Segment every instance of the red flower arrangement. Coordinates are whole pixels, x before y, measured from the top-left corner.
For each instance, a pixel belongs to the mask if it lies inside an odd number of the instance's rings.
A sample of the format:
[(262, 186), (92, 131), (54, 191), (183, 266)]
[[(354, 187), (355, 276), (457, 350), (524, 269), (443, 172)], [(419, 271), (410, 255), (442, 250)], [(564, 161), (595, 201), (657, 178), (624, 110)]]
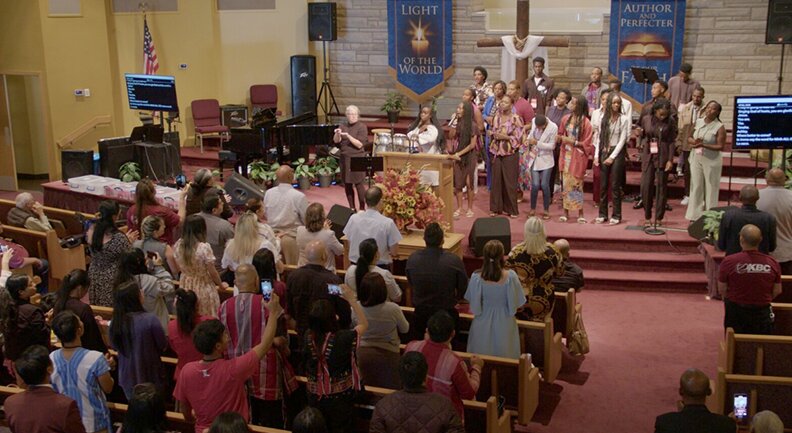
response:
[(423, 229), (432, 222), (437, 222), (447, 230), (447, 225), (443, 220), (442, 211), (445, 205), (442, 199), (436, 196), (431, 186), (420, 183), (420, 171), (413, 170), (408, 163), (402, 170), (389, 169), (382, 174), (378, 174), (375, 179), (383, 190), (382, 207), (382, 214), (393, 219), (396, 225), (400, 231), (405, 231), (410, 225), (415, 224), (416, 228)]

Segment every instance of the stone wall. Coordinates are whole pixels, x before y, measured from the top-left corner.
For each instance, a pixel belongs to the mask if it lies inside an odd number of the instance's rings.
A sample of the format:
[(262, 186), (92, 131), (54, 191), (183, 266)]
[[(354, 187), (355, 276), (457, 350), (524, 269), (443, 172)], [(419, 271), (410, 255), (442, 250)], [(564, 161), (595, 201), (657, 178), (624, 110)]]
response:
[[(777, 93), (781, 46), (764, 44), (767, 9), (767, 2), (759, 0), (688, 0), (683, 59), (694, 66), (693, 75), (707, 91), (707, 99), (716, 99), (725, 106), (721, 118), (727, 125), (731, 125), (733, 97), (740, 94), (773, 94)], [(363, 113), (379, 114), (379, 107), (386, 92), (394, 88), (393, 80), (387, 73), (387, 13), (384, 0), (337, 0), (339, 40), (328, 44), (331, 83), (341, 109), (348, 104), (359, 105)], [(476, 39), (498, 35), (486, 35), (482, 0), (454, 0), (454, 49), (456, 72), (448, 81), (439, 106), (440, 117), (449, 117), (463, 90), (471, 81), (473, 67), (480, 64), (486, 67), (492, 80), (500, 76), (500, 51), (495, 48), (476, 48)], [(550, 48), (549, 53), (551, 72), (558, 85), (577, 91), (584, 85), (593, 66), (608, 66), (609, 20), (606, 18), (602, 34), (571, 35), (569, 48)], [(792, 49), (787, 49), (783, 93), (792, 95)], [(414, 115), (418, 107), (411, 102), (403, 115)]]

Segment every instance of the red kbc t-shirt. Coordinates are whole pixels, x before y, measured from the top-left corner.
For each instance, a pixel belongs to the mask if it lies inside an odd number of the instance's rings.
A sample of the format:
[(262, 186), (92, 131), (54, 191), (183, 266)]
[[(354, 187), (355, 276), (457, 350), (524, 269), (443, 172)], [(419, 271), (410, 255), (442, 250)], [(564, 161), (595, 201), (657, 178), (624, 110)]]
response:
[(719, 266), (719, 281), (728, 284), (728, 288), (726, 298), (734, 303), (754, 305), (766, 305), (771, 303), (774, 284), (781, 282), (781, 270), (777, 261), (770, 256), (757, 251), (744, 251), (726, 257)]

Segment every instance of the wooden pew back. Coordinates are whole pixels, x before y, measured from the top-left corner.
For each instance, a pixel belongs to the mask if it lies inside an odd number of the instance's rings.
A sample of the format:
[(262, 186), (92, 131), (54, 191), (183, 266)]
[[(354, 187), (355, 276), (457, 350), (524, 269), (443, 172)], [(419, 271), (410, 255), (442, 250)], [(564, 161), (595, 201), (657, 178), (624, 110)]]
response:
[(774, 323), (774, 334), (785, 336), (792, 336), (792, 303), (772, 303), (773, 312), (775, 316)]
[(792, 383), (792, 378), (786, 377), (728, 374), (719, 368), (717, 384), (718, 393), (717, 412), (723, 414), (727, 414), (733, 411), (733, 397), (735, 393), (744, 393), (748, 395), (748, 415), (750, 419), (758, 412), (764, 410), (770, 410), (776, 413), (786, 427), (785, 431), (789, 431), (789, 426), (792, 426)]
[(792, 366), (789, 362), (792, 357), (792, 337), (740, 334), (736, 334), (732, 328), (727, 328), (725, 342), (721, 347), (722, 353), (721, 366), (727, 374), (737, 374), (765, 376), (792, 377)]

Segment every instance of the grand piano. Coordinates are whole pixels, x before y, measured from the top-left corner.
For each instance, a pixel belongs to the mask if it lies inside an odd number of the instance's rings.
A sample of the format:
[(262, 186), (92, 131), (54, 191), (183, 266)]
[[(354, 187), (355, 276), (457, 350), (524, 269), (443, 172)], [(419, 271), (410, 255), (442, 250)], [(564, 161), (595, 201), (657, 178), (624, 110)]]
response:
[(285, 118), (276, 118), (265, 115), (254, 117), (251, 127), (235, 128), (230, 129), (231, 139), (223, 145), (224, 150), (229, 150), (235, 153), (237, 162), (243, 175), (247, 177), (247, 165), (255, 159), (264, 159), (267, 163), (277, 162), (281, 164), (288, 164), (300, 158), (308, 158), (309, 146), (326, 146), (332, 143), (333, 132), (339, 125), (318, 123), (318, 118), (315, 113), (308, 112), (296, 116)]

